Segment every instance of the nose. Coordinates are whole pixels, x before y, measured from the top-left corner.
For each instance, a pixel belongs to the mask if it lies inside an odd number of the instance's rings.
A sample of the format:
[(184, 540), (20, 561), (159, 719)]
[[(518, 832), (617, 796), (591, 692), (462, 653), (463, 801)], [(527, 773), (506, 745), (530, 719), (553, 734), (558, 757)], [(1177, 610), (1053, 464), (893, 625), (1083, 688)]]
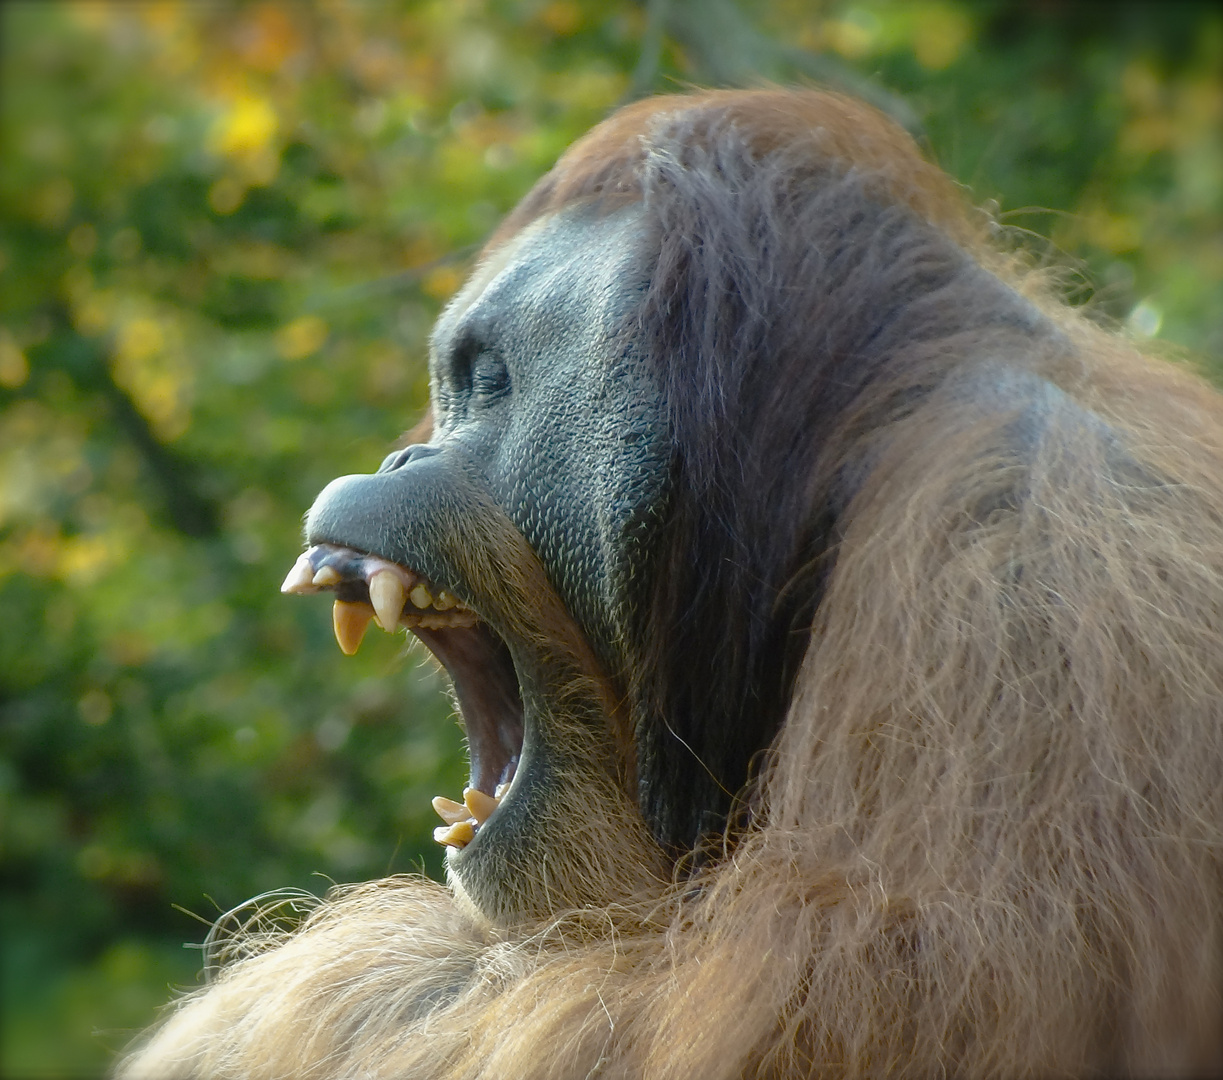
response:
[(428, 444), (417, 443), (393, 452), (386, 457), (377, 471), (381, 473), (391, 472), (411, 463), (432, 456), (437, 453), (439, 448)]

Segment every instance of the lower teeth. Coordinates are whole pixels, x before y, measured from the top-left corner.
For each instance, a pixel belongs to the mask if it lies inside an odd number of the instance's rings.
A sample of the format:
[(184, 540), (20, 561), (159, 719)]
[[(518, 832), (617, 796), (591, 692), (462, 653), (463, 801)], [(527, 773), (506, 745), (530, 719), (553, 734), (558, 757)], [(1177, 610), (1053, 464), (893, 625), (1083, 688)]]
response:
[(441, 826), (434, 830), (434, 840), (442, 845), (462, 849), (474, 838), (475, 829), (473, 824), (469, 821), (462, 821), (449, 826)]
[(509, 787), (509, 783), (498, 784), (493, 797), (476, 788), (467, 788), (464, 792), (464, 801), (460, 803), (442, 796), (435, 797), (432, 801), (433, 808), (446, 824), (435, 829), (433, 834), (435, 841), (445, 846), (461, 849), (471, 842), (477, 828), (487, 820), (497, 808)]

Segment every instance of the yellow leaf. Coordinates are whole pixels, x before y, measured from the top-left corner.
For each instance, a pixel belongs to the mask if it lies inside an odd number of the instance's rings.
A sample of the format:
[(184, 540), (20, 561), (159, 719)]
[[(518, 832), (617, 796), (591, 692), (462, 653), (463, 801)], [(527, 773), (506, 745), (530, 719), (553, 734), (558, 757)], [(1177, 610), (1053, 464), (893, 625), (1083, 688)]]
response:
[(216, 119), (209, 133), (208, 143), (211, 149), (225, 156), (242, 158), (255, 156), (267, 148), (277, 132), (279, 125), (277, 113), (271, 103), (265, 98), (250, 94), (239, 94)]
[(537, 17), (546, 28), (557, 36), (568, 36), (576, 32), (581, 26), (582, 14), (578, 5), (570, 0), (555, 0), (543, 8)]
[(317, 351), (326, 341), (329, 331), (328, 324), (321, 318), (315, 315), (306, 315), (295, 320), (283, 327), (276, 335), (276, 345), (278, 353), (286, 360), (299, 360)]
[(138, 364), (159, 353), (165, 344), (165, 336), (159, 324), (151, 318), (139, 316), (125, 321), (120, 328), (116, 342), (116, 352), (121, 361)]
[(438, 300), (443, 300), (447, 299), (456, 292), (462, 283), (462, 277), (456, 268), (448, 266), (443, 266), (430, 273), (423, 281), (422, 288), (426, 294)]
[(16, 389), (25, 383), (29, 374), (29, 366), (27, 358), (8, 331), (0, 331), (0, 384), (8, 389)]
[(939, 3), (934, 3), (922, 8), (914, 29), (913, 48), (917, 60), (925, 69), (938, 71), (947, 68), (960, 54), (971, 39), (972, 29), (967, 16), (961, 10)]

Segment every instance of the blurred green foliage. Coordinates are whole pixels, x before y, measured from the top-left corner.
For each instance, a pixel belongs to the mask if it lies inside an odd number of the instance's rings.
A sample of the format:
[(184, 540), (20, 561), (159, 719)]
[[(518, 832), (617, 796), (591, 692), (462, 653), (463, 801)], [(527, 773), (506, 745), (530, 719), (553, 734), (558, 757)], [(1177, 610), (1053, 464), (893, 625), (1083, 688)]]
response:
[(326, 603), (282, 598), (276, 587), (299, 550), (300, 513), (335, 474), (371, 470), (426, 403), (425, 336), (439, 305), (457, 287), (473, 248), (568, 142), (629, 96), (697, 83), (816, 80), (866, 94), (921, 131), (933, 155), (1016, 227), (1053, 238), (1035, 257), (1070, 267), (1074, 295), (1138, 336), (1158, 337), (1218, 361), (1223, 337), (1223, 19), (1210, 4), (804, 0), (423, 0), (417, 3), (147, 2), (5, 4), (0, 120), (0, 784), (3, 963), (0, 1071), (7, 1077), (94, 1075), (176, 986), (195, 983), (202, 923), (255, 893), (282, 886), (311, 888), (420, 867), (439, 874), (428, 797), (462, 788), (462, 742), (436, 673), (403, 658), (402, 640), (371, 633), (358, 658), (342, 658), (332, 641)]

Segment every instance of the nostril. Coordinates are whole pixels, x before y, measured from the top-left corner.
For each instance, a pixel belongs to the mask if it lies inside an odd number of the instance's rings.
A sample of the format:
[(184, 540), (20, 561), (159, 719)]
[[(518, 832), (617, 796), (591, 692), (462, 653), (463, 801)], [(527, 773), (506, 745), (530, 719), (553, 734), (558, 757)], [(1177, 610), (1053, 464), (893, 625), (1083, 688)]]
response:
[(438, 448), (427, 444), (414, 444), (391, 453), (386, 457), (379, 467), (378, 472), (383, 473), (393, 471), (413, 462), (438, 453)]

